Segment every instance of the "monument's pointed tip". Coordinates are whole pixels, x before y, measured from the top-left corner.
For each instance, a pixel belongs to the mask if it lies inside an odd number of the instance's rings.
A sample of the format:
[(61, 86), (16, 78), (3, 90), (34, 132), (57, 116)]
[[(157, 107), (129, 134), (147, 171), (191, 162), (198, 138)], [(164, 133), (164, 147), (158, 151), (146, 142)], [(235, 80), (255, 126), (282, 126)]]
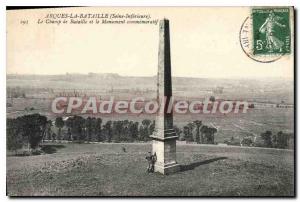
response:
[(164, 18), (159, 21), (169, 21), (169, 19), (165, 17)]
[(164, 17), (165, 18), (161, 19), (159, 23), (160, 23), (160, 26), (164, 26), (165, 24), (169, 24), (169, 20), (168, 19)]

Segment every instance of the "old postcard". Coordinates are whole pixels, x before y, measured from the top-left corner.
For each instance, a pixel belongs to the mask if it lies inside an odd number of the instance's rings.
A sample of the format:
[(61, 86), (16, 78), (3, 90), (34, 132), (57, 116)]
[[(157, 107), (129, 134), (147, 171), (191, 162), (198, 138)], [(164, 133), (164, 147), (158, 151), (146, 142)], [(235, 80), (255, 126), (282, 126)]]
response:
[(173, 196), (181, 197), (196, 196), (270, 196), (295, 197), (295, 177), (294, 82), (294, 7), (113, 7), (7, 8), (7, 63), (6, 90), (7, 196)]

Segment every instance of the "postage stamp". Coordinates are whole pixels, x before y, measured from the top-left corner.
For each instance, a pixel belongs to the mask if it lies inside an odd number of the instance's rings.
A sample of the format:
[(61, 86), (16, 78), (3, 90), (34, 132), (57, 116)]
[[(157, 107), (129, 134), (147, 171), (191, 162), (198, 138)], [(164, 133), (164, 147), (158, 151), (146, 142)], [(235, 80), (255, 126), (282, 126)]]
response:
[(256, 8), (252, 10), (252, 15), (253, 23), (252, 22), (253, 29), (253, 55), (262, 54), (290, 54), (290, 48), (291, 40), (289, 22), (289, 8), (275, 8), (267, 9)]
[(242, 49), (246, 55), (254, 61), (264, 63), (268, 63), (276, 61), (285, 55), (289, 55), (292, 49), (291, 26), (290, 28), (291, 19), (293, 16), (293, 8), (255, 8), (257, 7), (251, 9), (249, 15), (242, 24), (239, 35), (240, 43)]

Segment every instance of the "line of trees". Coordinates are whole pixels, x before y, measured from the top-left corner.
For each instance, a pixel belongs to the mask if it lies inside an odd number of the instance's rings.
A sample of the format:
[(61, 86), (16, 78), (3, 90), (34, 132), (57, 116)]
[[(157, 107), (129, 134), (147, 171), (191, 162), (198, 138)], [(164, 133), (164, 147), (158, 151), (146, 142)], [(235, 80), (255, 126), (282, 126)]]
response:
[[(40, 142), (47, 141), (59, 142), (65, 140), (79, 143), (86, 142), (123, 142), (146, 141), (151, 140), (150, 135), (155, 131), (155, 121), (145, 119), (140, 122), (136, 122), (127, 120), (119, 120), (113, 121), (109, 120), (104, 123), (102, 119), (92, 117), (84, 118), (80, 116), (74, 116), (63, 119), (63, 117), (58, 117), (53, 121), (47, 119), (47, 117), (37, 114), (31, 114), (22, 116), (15, 119), (7, 118), (7, 149), (14, 151), (26, 147), (30, 150), (36, 150)], [(175, 132), (180, 138), (180, 140), (184, 140), (191, 142), (214, 144), (214, 135), (217, 131), (216, 129), (203, 125), (201, 121), (196, 121), (189, 123), (181, 129), (174, 125)]]
[[(47, 130), (47, 135), (45, 136), (45, 140), (65, 140), (79, 142), (126, 142), (143, 141), (147, 141), (151, 140), (150, 135), (154, 132), (155, 128), (155, 122), (148, 119), (141, 120), (141, 123), (127, 120), (123, 120), (113, 121), (109, 120), (104, 123), (101, 118), (88, 117), (86, 119), (80, 116), (72, 116), (74, 117), (69, 117), (64, 121), (61, 116), (56, 118), (54, 124), (58, 130), (53, 132), (53, 130)], [(181, 129), (174, 125), (175, 132), (180, 138), (180, 140), (184, 140), (190, 142), (194, 142), (206, 144), (214, 144), (214, 135), (217, 131), (217, 129), (203, 125), (201, 121), (197, 120), (187, 124)], [(51, 128), (52, 126), (48, 127)]]
[[(7, 149), (13, 151), (26, 147), (31, 151), (37, 149), (41, 141), (53, 141), (58, 142), (65, 140), (79, 143), (86, 142), (124, 142), (147, 141), (151, 140), (150, 135), (154, 132), (155, 126), (155, 122), (148, 119), (145, 119), (140, 122), (136, 122), (127, 120), (119, 120), (113, 121), (109, 120), (104, 123), (102, 119), (92, 117), (84, 118), (80, 116), (75, 116), (64, 119), (62, 117), (58, 117), (53, 121), (47, 119), (47, 117), (37, 114), (33, 114), (29, 115), (25, 115), (14, 119), (7, 118)], [(180, 140), (191, 142), (195, 142), (199, 144), (215, 144), (215, 135), (217, 132), (217, 128), (205, 126), (201, 121), (197, 120), (186, 124), (182, 129), (174, 125), (174, 129)], [(246, 137), (241, 140), (240, 145), (245, 146), (255, 146), (277, 148), (291, 148), (293, 134), (280, 132), (276, 133), (272, 133), (272, 131), (265, 131), (259, 136), (260, 141), (251, 139), (250, 137)], [(234, 142), (233, 136), (229, 142)]]
[[(61, 117), (57, 117), (52, 125), (49, 125), (44, 139), (53, 141), (58, 140), (65, 140), (77, 142), (104, 142), (102, 141), (111, 142), (125, 142), (142, 141), (146, 141), (151, 140), (149, 136), (153, 133), (155, 126), (155, 122), (147, 119), (143, 120), (141, 123), (127, 120), (120, 120), (114, 121), (108, 120), (105, 124), (101, 118), (96, 118), (92, 117), (84, 118), (80, 116), (72, 116), (74, 117), (69, 117), (64, 121)], [(54, 129), (53, 124), (55, 127)]]
[(109, 120), (104, 123), (101, 118), (94, 118), (90, 117), (86, 118), (79, 116), (68, 117), (65, 121), (62, 117), (57, 117), (54, 121), (48, 120), (47, 117), (37, 114), (31, 114), (22, 116), (15, 119), (7, 118), (7, 149), (13, 151), (26, 147), (31, 151), (37, 149), (40, 142), (48, 140), (49, 141), (57, 141), (59, 142), (63, 140), (71, 141), (79, 143), (86, 142), (122, 142), (145, 141), (151, 140), (150, 136), (153, 132), (155, 127), (155, 121), (144, 119), (141, 123), (127, 120), (121, 120), (113, 121)]

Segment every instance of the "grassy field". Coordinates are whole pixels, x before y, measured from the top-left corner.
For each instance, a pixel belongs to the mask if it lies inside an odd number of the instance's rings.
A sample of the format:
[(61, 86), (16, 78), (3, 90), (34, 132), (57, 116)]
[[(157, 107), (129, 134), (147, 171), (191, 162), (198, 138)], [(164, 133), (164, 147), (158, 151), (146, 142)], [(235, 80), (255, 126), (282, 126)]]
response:
[[(166, 176), (156, 173), (146, 174), (147, 163), (144, 157), (151, 148), (150, 144), (135, 143), (121, 144), (103, 143), (101, 144), (76, 144), (52, 145), (53, 149), (58, 150), (54, 153), (36, 156), (19, 157), (13, 156), (7, 156), (7, 195), (12, 196), (26, 196), (30, 195), (41, 196), (290, 196), (294, 195), (294, 153), (290, 150), (283, 150), (256, 148), (227, 147), (203, 145), (177, 145), (177, 159), (181, 166), (181, 172)], [(125, 153), (121, 147), (125, 147)]]

